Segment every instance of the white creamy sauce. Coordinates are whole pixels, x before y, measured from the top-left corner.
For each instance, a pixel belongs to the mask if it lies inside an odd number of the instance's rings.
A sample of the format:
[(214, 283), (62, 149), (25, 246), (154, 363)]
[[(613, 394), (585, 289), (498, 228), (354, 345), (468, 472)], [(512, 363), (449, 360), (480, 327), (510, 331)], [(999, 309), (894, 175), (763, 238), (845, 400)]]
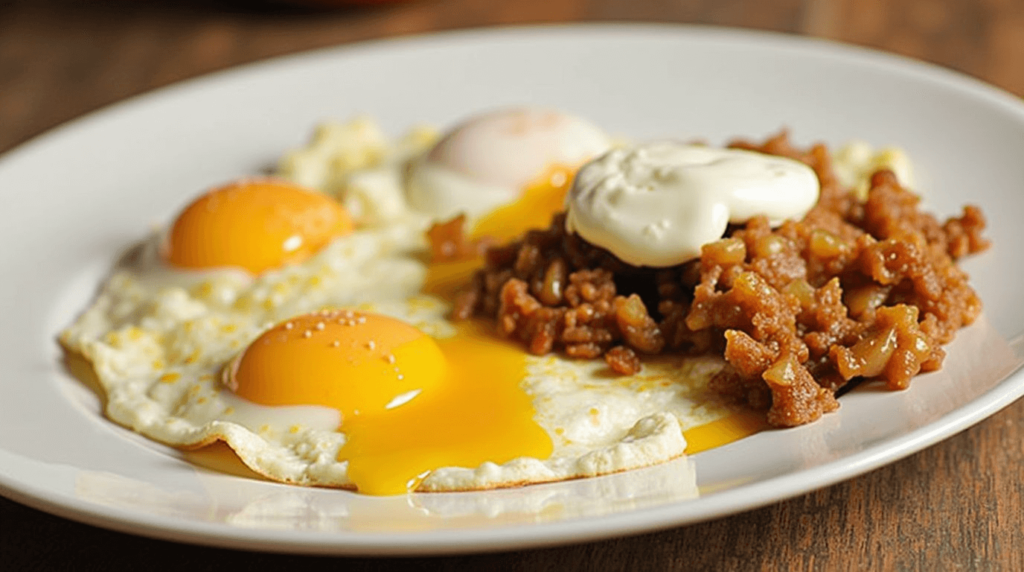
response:
[(795, 160), (748, 151), (716, 148), (662, 141), (611, 151), (583, 166), (578, 172), (567, 200), (566, 230), (578, 234), (592, 244), (603, 247), (625, 262), (637, 266), (668, 267), (699, 257), (702, 245), (721, 238), (729, 223), (742, 223), (759, 214), (766, 215), (774, 227), (784, 220), (803, 217), (816, 203), (820, 188), (816, 175), (811, 168)]
[(407, 185), (407, 198), (412, 207), (440, 218), (448, 218), (464, 212), (472, 218), (515, 200), (526, 187), (556, 165), (575, 166), (608, 150), (611, 144), (609, 137), (601, 130), (583, 119), (551, 110), (524, 108), (513, 108), (488, 113), (470, 119), (454, 128), (441, 138), (433, 148), (410, 164)]

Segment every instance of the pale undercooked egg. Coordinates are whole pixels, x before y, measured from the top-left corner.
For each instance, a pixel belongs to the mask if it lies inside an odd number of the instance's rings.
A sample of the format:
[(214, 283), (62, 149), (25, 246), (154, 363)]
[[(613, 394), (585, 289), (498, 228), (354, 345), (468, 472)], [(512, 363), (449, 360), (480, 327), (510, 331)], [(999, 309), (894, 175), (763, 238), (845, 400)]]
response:
[(608, 150), (612, 141), (602, 130), (585, 120), (556, 111), (530, 108), (512, 108), (482, 114), (464, 121), (448, 132), (432, 147), (409, 165), (406, 191), (410, 206), (437, 219), (447, 219), (463, 213), (477, 225), (477, 233), (510, 238), (508, 224), (511, 213), (496, 213), (498, 209), (519, 204), (517, 212), (536, 220), (538, 226), (545, 226), (554, 212), (560, 210), (573, 173), (584, 162)]

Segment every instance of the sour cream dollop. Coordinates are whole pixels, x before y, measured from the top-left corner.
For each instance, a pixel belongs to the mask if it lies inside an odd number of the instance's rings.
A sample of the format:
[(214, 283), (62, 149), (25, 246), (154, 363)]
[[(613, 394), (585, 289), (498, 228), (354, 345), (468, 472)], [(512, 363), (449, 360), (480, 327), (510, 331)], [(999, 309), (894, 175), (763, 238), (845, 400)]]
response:
[(577, 234), (592, 244), (603, 247), (625, 262), (637, 266), (668, 267), (699, 257), (702, 245), (722, 238), (729, 222), (742, 223), (759, 214), (766, 215), (774, 227), (786, 219), (803, 217), (817, 201), (820, 189), (819, 181), (811, 168), (795, 160), (743, 150), (715, 148), (661, 141), (611, 151), (584, 165), (577, 174), (567, 199), (566, 229)]

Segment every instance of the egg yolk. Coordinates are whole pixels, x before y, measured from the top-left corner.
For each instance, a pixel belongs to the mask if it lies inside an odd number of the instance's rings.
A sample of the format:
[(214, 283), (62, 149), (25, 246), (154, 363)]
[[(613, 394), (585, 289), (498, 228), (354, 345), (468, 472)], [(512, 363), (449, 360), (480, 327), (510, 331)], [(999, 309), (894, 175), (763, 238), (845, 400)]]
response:
[(415, 489), (425, 476), (438, 467), (476, 467), (486, 462), (503, 463), (518, 457), (548, 458), (553, 447), (549, 436), (533, 419), (535, 413), (530, 399), (520, 387), (525, 371), (525, 356), (520, 349), (492, 337), (475, 324), (461, 324), (455, 337), (435, 340), (405, 322), (379, 315), (346, 311), (332, 311), (301, 316), (273, 327), (253, 342), (225, 372), (225, 382), (238, 396), (263, 405), (322, 405), (342, 411), (341, 431), (347, 436), (338, 458), (348, 463), (348, 476), (361, 493), (378, 495), (399, 494)]
[(321, 405), (339, 410), (346, 421), (351, 417), (376, 415), (438, 387), (446, 371), (446, 360), (435, 342), (410, 325), (392, 318), (346, 311), (335, 311), (304, 315), (278, 325), (262, 334), (235, 361), (225, 381), (236, 394), (252, 402), (268, 405)]
[(576, 168), (564, 166), (554, 166), (527, 186), (515, 202), (499, 207), (478, 220), (471, 230), (472, 237), (477, 238), (486, 236), (496, 239), (500, 242), (507, 242), (520, 236), (528, 230), (548, 228), (553, 216), (564, 210), (565, 197), (571, 187)]
[(329, 196), (294, 185), (285, 181), (270, 179), (257, 179), (237, 182), (208, 192), (186, 207), (173, 224), (164, 246), (164, 258), (175, 266), (193, 269), (220, 267), (241, 267), (255, 274), (286, 265), (300, 262), (317, 252), (334, 238), (351, 232), (353, 225), (347, 211)]

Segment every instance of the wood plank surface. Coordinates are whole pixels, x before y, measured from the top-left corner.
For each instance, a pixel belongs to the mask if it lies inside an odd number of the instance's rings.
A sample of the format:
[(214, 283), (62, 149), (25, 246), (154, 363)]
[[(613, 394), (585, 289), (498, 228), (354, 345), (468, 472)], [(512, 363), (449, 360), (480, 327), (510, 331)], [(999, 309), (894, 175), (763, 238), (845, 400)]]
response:
[[(131, 96), (198, 75), (278, 55), (382, 37), (479, 26), (572, 21), (662, 21), (745, 27), (816, 36), (887, 50), (959, 70), (1024, 96), (1024, 2), (1017, 0), (741, 0), (427, 0), (370, 7), (317, 10), (270, 2), (174, 0), (0, 0), (0, 153), (72, 118)], [(329, 566), (358, 571), (421, 569), (458, 570), (847, 570), (1024, 570), (1024, 401), (1019, 401), (984, 422), (918, 454), (855, 479), (764, 508), (702, 524), (634, 537), (549, 549), (455, 557), (392, 560), (312, 558), (188, 546), (126, 535), (63, 520), (0, 498), (0, 570), (137, 569), (171, 564), (182, 570), (268, 569), (301, 570)]]

